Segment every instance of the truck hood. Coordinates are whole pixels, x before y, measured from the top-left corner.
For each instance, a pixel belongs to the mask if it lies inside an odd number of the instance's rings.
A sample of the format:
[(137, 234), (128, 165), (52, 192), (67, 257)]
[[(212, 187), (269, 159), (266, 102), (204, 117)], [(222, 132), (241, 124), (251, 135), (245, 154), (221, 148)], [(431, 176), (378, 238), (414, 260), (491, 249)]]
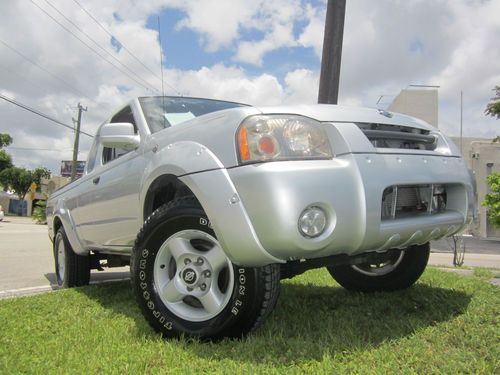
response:
[(416, 118), (393, 112), (389, 112), (382, 110), (371, 108), (352, 107), (326, 104), (313, 104), (311, 105), (277, 106), (255, 107), (264, 114), (295, 114), (309, 117), (321, 122), (347, 122), (374, 123), (394, 125), (405, 126), (431, 131), (438, 130), (424, 121)]

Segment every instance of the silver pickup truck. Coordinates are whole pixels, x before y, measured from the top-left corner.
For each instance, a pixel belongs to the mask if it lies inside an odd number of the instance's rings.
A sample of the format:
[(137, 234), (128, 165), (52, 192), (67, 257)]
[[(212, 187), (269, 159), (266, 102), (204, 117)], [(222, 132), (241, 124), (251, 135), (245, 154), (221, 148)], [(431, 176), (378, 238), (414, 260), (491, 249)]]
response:
[(49, 235), (53, 242), (57, 280), (62, 287), (88, 285), (91, 270), (130, 264), (132, 283), (144, 315), (154, 329), (168, 337), (183, 335), (211, 339), (243, 336), (259, 327), (274, 307), (279, 293), (280, 279), (289, 278), (313, 268), (325, 267), (340, 285), (354, 291), (388, 291), (410, 287), (420, 276), (428, 263), (429, 241), (456, 234), (470, 221), (474, 210), (473, 181), (456, 147), (447, 137), (423, 121), (383, 110), (351, 108), (329, 105), (307, 105), (272, 107), (256, 107), (230, 102), (180, 97), (141, 97), (126, 105), (101, 126), (95, 136), (83, 177), (54, 193), (47, 203)]

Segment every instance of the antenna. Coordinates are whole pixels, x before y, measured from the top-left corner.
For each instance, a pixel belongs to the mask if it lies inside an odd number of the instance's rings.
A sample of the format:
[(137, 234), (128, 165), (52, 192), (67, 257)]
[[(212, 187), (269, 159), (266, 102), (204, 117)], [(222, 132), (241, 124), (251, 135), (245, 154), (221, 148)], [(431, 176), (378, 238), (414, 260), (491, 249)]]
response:
[(162, 53), (161, 36), (160, 17), (159, 15), (158, 18), (158, 26), (159, 42), (160, 60), (161, 79), (162, 87), (162, 97), (166, 96), (165, 95), (164, 90), (163, 68)]
[(460, 96), (460, 152), (463, 156), (463, 92), (461, 89)]
[(160, 61), (161, 78), (162, 88), (162, 106), (163, 116), (162, 114), (163, 120), (163, 126), (165, 129), (166, 123), (166, 114), (167, 112), (165, 106), (165, 96), (164, 89), (163, 68), (162, 52), (161, 37), (160, 16), (158, 16), (158, 27), (159, 41)]

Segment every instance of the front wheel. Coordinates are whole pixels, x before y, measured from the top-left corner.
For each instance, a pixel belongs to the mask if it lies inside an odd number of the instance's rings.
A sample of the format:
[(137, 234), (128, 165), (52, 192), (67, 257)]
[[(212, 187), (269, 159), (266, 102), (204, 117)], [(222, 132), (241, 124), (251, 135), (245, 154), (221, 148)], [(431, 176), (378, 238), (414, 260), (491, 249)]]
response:
[(279, 292), (279, 268), (276, 264), (257, 268), (245, 268), (233, 264), (225, 254), (215, 235), (203, 210), (194, 198), (180, 198), (156, 210), (147, 220), (137, 238), (131, 261), (131, 271), (132, 281), (142, 312), (152, 327), (167, 337), (178, 337), (182, 335), (207, 339), (216, 339), (224, 337), (240, 337), (258, 328), (274, 308)]
[(60, 287), (67, 288), (88, 285), (90, 280), (90, 273), (89, 256), (78, 255), (73, 251), (63, 227), (61, 227), (57, 232), (54, 241), (54, 251), (55, 267), (57, 283)]
[(373, 262), (351, 265), (332, 266), (327, 268), (332, 277), (342, 286), (347, 289), (353, 291), (369, 292), (380, 291), (390, 291), (408, 288), (417, 281), (424, 271), (428, 262), (430, 251), (429, 243), (416, 246), (411, 246), (403, 250), (392, 250), (389, 258), (385, 255), (382, 262)]

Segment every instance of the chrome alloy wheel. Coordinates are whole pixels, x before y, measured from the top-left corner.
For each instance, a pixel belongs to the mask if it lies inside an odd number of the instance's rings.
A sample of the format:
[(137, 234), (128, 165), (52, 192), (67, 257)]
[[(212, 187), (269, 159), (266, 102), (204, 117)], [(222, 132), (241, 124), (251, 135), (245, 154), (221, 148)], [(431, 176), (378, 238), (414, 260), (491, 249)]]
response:
[(172, 313), (185, 320), (198, 322), (208, 320), (219, 314), (227, 305), (234, 288), (234, 274), (232, 264), (225, 254), (217, 240), (209, 234), (199, 230), (185, 230), (176, 233), (167, 239), (161, 246), (156, 256), (154, 264), (154, 286), (161, 300)]
[(365, 275), (370, 276), (382, 276), (387, 274), (391, 272), (397, 268), (401, 262), (404, 256), (405, 251), (400, 251), (399, 254), (396, 254), (388, 260), (384, 262), (378, 263), (365, 263), (351, 266), (353, 269)]
[(57, 254), (57, 272), (59, 280), (63, 281), (65, 276), (66, 251), (64, 243), (64, 240), (61, 236), (57, 242), (57, 246), (56, 250)]

